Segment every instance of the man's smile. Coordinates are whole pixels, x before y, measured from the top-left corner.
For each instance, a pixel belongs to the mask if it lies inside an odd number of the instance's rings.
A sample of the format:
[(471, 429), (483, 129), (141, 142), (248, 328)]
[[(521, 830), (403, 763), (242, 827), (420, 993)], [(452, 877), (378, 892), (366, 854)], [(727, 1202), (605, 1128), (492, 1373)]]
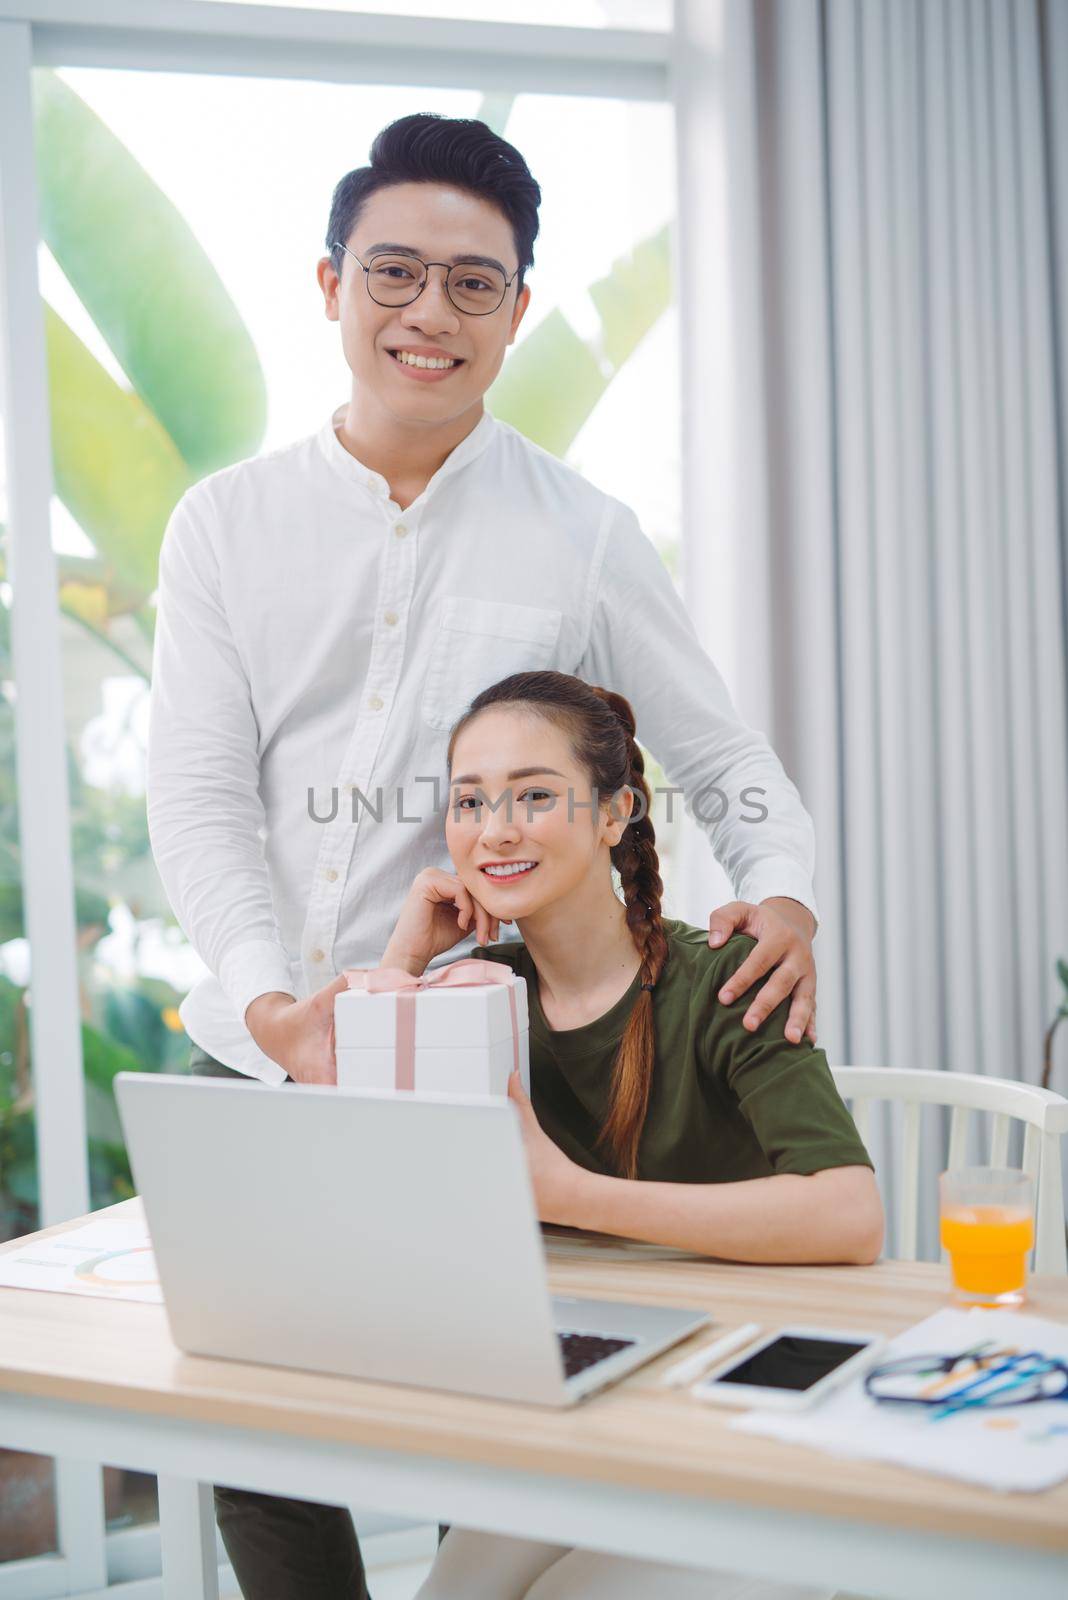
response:
[(437, 347), (427, 346), (404, 346), (388, 348), (387, 353), (391, 359), (407, 376), (423, 382), (439, 380), (456, 371), (465, 364), (464, 358), (459, 358)]

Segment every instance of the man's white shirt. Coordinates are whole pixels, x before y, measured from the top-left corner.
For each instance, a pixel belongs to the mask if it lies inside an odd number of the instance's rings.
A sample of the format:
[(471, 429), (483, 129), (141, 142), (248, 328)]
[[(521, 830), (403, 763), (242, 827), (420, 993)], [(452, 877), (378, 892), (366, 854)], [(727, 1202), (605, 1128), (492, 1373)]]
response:
[[(475, 694), (515, 671), (552, 668), (613, 689), (632, 702), (639, 736), (699, 818), (740, 899), (795, 898), (817, 915), (813, 892), (814, 838), (811, 820), (766, 739), (741, 721), (654, 547), (629, 509), (487, 411), (405, 511), (391, 500), (388, 482), (345, 451), (335, 432), (341, 409), (319, 431), (294, 445), (216, 472), (189, 490), (172, 513), (161, 551), (147, 774), (148, 822), (156, 864), (180, 925), (209, 970), (179, 1008), (189, 1037), (221, 1062), (275, 1084), (286, 1074), (257, 1048), (242, 1019), (253, 998), (276, 989), (304, 999), (346, 968), (377, 965), (415, 875), (427, 865), (453, 870), (443, 837), (449, 796), (445, 755), (449, 730)], [(476, 942), (472, 933), (434, 965), (466, 955)]]

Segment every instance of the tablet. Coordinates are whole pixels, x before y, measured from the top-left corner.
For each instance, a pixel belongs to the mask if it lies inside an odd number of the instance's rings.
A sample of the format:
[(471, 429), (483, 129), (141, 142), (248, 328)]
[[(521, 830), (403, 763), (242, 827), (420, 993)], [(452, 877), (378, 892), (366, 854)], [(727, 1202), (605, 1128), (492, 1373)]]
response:
[(883, 1336), (867, 1330), (834, 1329), (794, 1326), (778, 1330), (717, 1366), (690, 1391), (695, 1397), (718, 1404), (746, 1407), (758, 1406), (794, 1410), (809, 1406), (838, 1385), (863, 1372), (876, 1359), (886, 1342)]

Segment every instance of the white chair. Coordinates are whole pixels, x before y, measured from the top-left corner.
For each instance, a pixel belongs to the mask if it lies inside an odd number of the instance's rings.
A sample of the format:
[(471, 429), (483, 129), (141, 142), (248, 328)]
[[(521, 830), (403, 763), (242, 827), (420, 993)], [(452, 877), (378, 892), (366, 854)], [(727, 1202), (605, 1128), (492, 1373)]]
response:
[(1036, 1200), (1033, 1269), (1036, 1273), (1068, 1273), (1060, 1140), (1068, 1130), (1068, 1099), (1053, 1091), (1015, 1081), (954, 1072), (836, 1065), (831, 1070), (840, 1094), (849, 1105), (861, 1138), (867, 1143), (871, 1133), (873, 1101), (899, 1102), (903, 1105), (904, 1131), (901, 1158), (894, 1176), (898, 1184), (896, 1254), (899, 1259), (916, 1260), (919, 1198), (920, 1115), (923, 1104), (952, 1107), (946, 1170), (955, 1170), (965, 1165), (969, 1124), (973, 1113), (992, 1113), (989, 1164), (1006, 1166), (1010, 1121), (1025, 1123), (1023, 1169), (1033, 1178)]

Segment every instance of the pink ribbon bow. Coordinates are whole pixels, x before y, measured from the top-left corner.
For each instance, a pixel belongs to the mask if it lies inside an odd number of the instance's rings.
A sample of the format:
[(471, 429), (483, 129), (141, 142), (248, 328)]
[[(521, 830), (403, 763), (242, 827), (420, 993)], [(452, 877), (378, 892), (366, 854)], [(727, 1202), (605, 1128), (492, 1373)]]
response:
[(503, 984), (508, 987), (513, 1049), (513, 1070), (519, 1070), (518, 1021), (515, 994), (516, 978), (512, 969), (500, 963), (476, 959), (462, 959), (417, 977), (400, 968), (379, 968), (368, 971), (346, 970), (344, 974), (350, 989), (363, 989), (369, 993), (395, 992), (396, 996), (395, 1056), (395, 1089), (412, 1091), (415, 1086), (415, 1002), (419, 991), (436, 988), (476, 987)]

